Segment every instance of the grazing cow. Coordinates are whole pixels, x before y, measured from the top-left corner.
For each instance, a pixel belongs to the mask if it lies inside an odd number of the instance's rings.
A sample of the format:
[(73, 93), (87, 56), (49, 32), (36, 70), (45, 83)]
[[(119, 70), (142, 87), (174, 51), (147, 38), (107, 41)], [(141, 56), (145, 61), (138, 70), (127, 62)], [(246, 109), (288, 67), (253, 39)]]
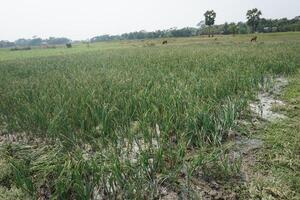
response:
[(68, 48), (72, 48), (72, 44), (71, 43), (67, 43), (66, 46)]
[(168, 42), (169, 41), (165, 40), (161, 43), (164, 45), (168, 43)]
[(257, 36), (255, 36), (251, 38), (251, 42), (256, 42), (257, 40)]

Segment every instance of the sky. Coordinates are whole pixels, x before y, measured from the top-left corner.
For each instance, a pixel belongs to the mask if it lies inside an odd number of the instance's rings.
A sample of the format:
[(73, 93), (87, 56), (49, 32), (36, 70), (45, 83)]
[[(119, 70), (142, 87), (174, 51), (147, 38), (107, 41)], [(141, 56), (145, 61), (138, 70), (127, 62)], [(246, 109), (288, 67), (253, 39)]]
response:
[(300, 15), (300, 0), (1, 0), (0, 25), (0, 40), (8, 40), (13, 41), (19, 38), (31, 38), (34, 36), (45, 38), (52, 36), (57, 37), (67, 37), (76, 40), (81, 40), (88, 39), (94, 36), (105, 34), (118, 34), (141, 30), (152, 31), (160, 29), (166, 29), (174, 27), (180, 28), (185, 27), (195, 27), (198, 22), (204, 19), (204, 11), (213, 9), (217, 14), (216, 23), (246, 21), (246, 13), (248, 9), (257, 8), (261, 10), (264, 18), (293, 18)]

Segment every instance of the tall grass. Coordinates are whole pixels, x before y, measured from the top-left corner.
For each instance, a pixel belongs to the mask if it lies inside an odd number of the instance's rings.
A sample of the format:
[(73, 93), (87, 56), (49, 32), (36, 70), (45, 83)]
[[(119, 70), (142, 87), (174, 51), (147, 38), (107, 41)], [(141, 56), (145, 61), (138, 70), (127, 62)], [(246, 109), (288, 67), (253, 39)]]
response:
[[(10, 133), (25, 132), (38, 138), (44, 138), (47, 142), (39, 147), (27, 149), (24, 155), (24, 150), (16, 148), (9, 156), (16, 172), (15, 176), (20, 187), (26, 185), (25, 189), (33, 195), (37, 194), (40, 187), (46, 185), (57, 198), (67, 199), (73, 197), (80, 199), (89, 199), (101, 195), (110, 198), (158, 198), (162, 186), (175, 190), (183, 190), (177, 180), (184, 176), (188, 177), (197, 169), (216, 159), (224, 159), (214, 149), (219, 147), (226, 138), (228, 130), (235, 126), (235, 121), (246, 107), (266, 75), (292, 74), (299, 66), (299, 43), (284, 43), (272, 42), (257, 44), (224, 42), (224, 43), (206, 43), (202, 45), (179, 45), (113, 49), (103, 51), (97, 50), (71, 54), (0, 61), (0, 114)], [(228, 162), (224, 161), (221, 168), (229, 172)], [(134, 160), (131, 155), (134, 148), (138, 148)], [(183, 169), (188, 169), (186, 174), (182, 173)]]

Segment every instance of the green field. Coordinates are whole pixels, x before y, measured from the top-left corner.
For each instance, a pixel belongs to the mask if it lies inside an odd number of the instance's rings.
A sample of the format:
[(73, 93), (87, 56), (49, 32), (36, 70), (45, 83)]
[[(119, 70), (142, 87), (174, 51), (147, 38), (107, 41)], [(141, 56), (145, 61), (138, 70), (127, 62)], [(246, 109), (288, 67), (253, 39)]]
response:
[(197, 194), (191, 181), (200, 174), (222, 180), (228, 180), (239, 174), (239, 162), (229, 162), (225, 144), (229, 130), (238, 129), (237, 121), (248, 108), (249, 102), (254, 99), (260, 87), (272, 83), (272, 78), (279, 75), (289, 77), (298, 72), (300, 65), (300, 32), (294, 33), (258, 34), (258, 43), (250, 43), (251, 35), (235, 36), (216, 36), (217, 39), (202, 37), (168, 39), (168, 45), (161, 45), (162, 40), (128, 41), (121, 41), (97, 43), (88, 46), (84, 44), (76, 45), (70, 49), (59, 47), (55, 49), (42, 49), (38, 48), (28, 51), (10, 51), (6, 49), (0, 49), (0, 121), (1, 135), (11, 135), (16, 138), (12, 143), (0, 142), (3, 157), (1, 166), (11, 166), (0, 175), (0, 189), (8, 191), (11, 187), (18, 191), (10, 198), (29, 199), (41, 195), (43, 187), (55, 199), (97, 199), (98, 195), (110, 199), (153, 199), (162, 197), (162, 188), (197, 199)]

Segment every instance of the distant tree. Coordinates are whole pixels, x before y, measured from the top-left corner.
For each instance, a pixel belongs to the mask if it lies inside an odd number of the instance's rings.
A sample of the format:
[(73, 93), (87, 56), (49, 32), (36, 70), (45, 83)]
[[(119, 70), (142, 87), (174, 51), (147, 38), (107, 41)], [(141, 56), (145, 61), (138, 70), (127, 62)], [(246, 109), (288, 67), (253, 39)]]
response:
[(15, 44), (16, 43), (12, 42), (1, 40), (0, 43), (0, 48), (4, 48), (11, 47), (15, 46)]
[(200, 28), (203, 26), (205, 26), (205, 21), (201, 20), (199, 23), (198, 22), (196, 26)]
[(195, 36), (197, 33), (197, 29), (195, 28), (185, 27), (187, 28), (178, 29), (174, 29), (170, 30), (171, 37), (186, 37)]
[(239, 26), (234, 23), (230, 23), (228, 29), (231, 34), (233, 34), (233, 36), (236, 36), (234, 35), (238, 33)]
[(67, 38), (62, 37), (62, 38), (49, 37), (49, 39), (46, 39), (45, 42), (50, 45), (59, 45), (69, 43), (71, 42), (71, 40)]
[(199, 35), (202, 34), (203, 31), (206, 27), (205, 22), (206, 21), (202, 20), (198, 23), (197, 24), (196, 26), (198, 27), (197, 33), (195, 34)]
[(256, 32), (257, 28), (258, 24), (259, 26), (260, 17), (262, 14), (262, 12), (256, 8), (253, 9), (249, 10), (248, 10), (246, 15), (247, 17), (247, 24), (252, 28), (252, 32)]
[(42, 44), (43, 40), (42, 39), (35, 36), (34, 35), (33, 39), (30, 40), (28, 45), (31, 46), (38, 46)]
[[(208, 11), (206, 11), (204, 15), (205, 17), (205, 23), (208, 27), (209, 25), (209, 38), (211, 35), (211, 26), (214, 25), (216, 16), (216, 13), (212, 10)], [(212, 32), (212, 37), (214, 36)]]
[(66, 47), (68, 48), (72, 48), (72, 44), (70, 43), (66, 43)]
[(21, 39), (17, 39), (15, 42), (16, 46), (28, 46), (29, 45), (30, 39), (28, 39), (20, 38)]
[(223, 34), (227, 35), (228, 33), (229, 35), (229, 26), (227, 22), (226, 21), (223, 27)]
[(248, 32), (248, 27), (246, 23), (242, 22), (238, 22), (237, 27), (238, 25), (238, 33), (241, 34), (247, 34)]

